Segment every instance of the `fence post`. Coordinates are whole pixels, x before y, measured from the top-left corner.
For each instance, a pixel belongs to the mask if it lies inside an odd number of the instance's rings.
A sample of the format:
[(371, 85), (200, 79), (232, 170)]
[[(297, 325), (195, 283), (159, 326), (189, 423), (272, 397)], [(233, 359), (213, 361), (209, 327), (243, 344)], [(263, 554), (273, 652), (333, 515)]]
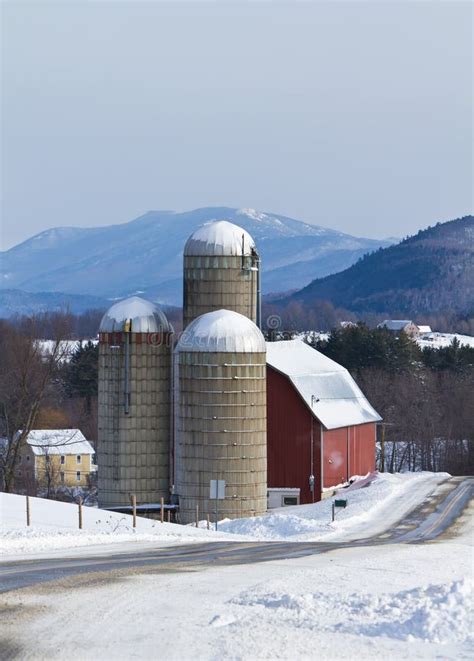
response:
[(167, 522), (170, 523), (171, 521), (171, 511), (172, 510), (168, 509), (167, 514)]
[(26, 497), (26, 522), (27, 526), (30, 526), (31, 525), (30, 506), (30, 500), (28, 494)]
[(78, 504), (78, 515), (79, 529), (82, 529), (83, 527), (82, 507), (82, 499), (83, 498), (79, 497)]
[(161, 523), (165, 522), (164, 521), (164, 499), (165, 498), (161, 497), (160, 502), (161, 507), (160, 509), (160, 513)]
[(133, 528), (136, 528), (136, 495), (132, 493), (131, 497), (132, 513), (132, 524)]
[(196, 505), (196, 528), (200, 527), (199, 526), (199, 505)]
[(211, 529), (210, 528), (210, 517), (208, 513), (207, 515), (207, 530)]
[(335, 504), (336, 503), (332, 502), (332, 522), (336, 521), (335, 520)]

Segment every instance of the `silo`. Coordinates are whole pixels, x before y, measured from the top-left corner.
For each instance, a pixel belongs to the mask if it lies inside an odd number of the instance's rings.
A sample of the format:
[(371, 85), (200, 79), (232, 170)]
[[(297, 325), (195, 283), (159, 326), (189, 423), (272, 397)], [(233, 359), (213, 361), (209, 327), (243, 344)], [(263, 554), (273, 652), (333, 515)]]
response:
[(130, 505), (130, 494), (136, 494), (138, 504), (158, 503), (161, 497), (168, 498), (170, 483), (171, 358), (173, 329), (163, 312), (154, 304), (138, 297), (133, 297), (113, 305), (103, 317), (100, 325), (99, 340), (98, 442), (98, 472), (99, 506), (105, 507)]
[(260, 327), (260, 259), (253, 239), (244, 229), (227, 221), (223, 220), (206, 224), (197, 230), (187, 241), (184, 251), (184, 285), (183, 312), (184, 328), (201, 314), (221, 309), (232, 310), (248, 317)]
[(179, 517), (183, 524), (194, 520), (197, 506), (203, 518), (207, 514), (213, 515), (215, 503), (209, 499), (210, 480), (226, 480), (225, 500), (219, 501), (219, 518), (236, 518), (262, 514), (266, 511), (267, 497), (266, 396), (266, 347), (262, 333), (253, 322), (241, 314), (227, 310), (219, 310), (202, 315), (194, 320), (184, 332), (177, 346), (177, 355), (179, 363), (179, 396), (177, 417), (176, 466), (176, 491), (179, 497)]

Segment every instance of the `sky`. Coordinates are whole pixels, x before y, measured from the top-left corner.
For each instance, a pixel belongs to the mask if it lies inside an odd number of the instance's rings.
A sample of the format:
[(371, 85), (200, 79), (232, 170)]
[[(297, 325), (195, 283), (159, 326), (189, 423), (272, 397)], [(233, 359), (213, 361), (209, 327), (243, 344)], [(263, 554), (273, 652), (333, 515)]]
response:
[(111, 2), (29, 2), (3, 0), (1, 4), (2, 53), (1, 124), (1, 238), (3, 250), (45, 229), (60, 226), (93, 226), (125, 222), (151, 209), (187, 210), (207, 206), (253, 207), (366, 237), (405, 236), (431, 224), (472, 213), (472, 4), (468, 2), (233, 2)]

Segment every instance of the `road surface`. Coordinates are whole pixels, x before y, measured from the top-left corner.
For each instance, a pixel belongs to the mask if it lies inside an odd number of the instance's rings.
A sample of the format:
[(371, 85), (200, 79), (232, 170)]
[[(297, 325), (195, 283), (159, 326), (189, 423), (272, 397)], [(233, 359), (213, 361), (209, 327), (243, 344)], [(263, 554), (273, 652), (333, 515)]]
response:
[(431, 541), (449, 532), (452, 525), (470, 503), (474, 495), (474, 478), (450, 478), (439, 487), (427, 499), (394, 527), (375, 537), (343, 542), (254, 542), (217, 542), (130, 552), (114, 553), (106, 556), (93, 554), (84, 556), (0, 563), (0, 592), (5, 592), (77, 575), (143, 569), (155, 572), (164, 572), (197, 569), (212, 565), (228, 565), (245, 564), (315, 555), (338, 549), (399, 543), (418, 544)]

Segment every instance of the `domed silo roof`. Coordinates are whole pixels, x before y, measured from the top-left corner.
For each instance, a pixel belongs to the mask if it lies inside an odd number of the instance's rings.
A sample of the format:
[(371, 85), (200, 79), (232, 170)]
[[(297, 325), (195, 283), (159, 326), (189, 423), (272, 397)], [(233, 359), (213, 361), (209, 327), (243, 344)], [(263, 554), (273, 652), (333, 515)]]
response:
[(251, 255), (256, 248), (254, 240), (248, 232), (242, 228), (228, 221), (222, 220), (221, 221), (211, 222), (204, 225), (194, 232), (185, 244), (184, 253), (185, 256), (234, 256)]
[(233, 311), (221, 309), (201, 315), (188, 326), (182, 335), (177, 346), (179, 352), (213, 352), (236, 353), (266, 353), (266, 345), (263, 335), (259, 329), (248, 317)]
[(173, 332), (173, 328), (162, 310), (155, 304), (140, 297), (133, 296), (113, 304), (104, 315), (100, 323), (99, 332), (120, 332), (124, 330), (124, 324), (126, 320), (131, 319), (131, 332), (138, 333), (169, 333)]

